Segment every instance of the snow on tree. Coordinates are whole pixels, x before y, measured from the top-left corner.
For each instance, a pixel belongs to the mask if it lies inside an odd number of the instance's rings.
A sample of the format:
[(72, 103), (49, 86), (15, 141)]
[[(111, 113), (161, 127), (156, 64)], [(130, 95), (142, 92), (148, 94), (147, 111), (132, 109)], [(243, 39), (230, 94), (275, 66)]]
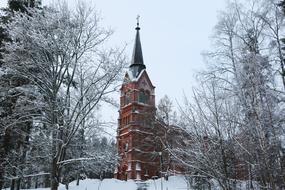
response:
[[(188, 143), (172, 150), (173, 156), (189, 168), (190, 176), (197, 176), (201, 179), (215, 179), (224, 190), (234, 188), (236, 178), (248, 180), (249, 186), (253, 187), (253, 181), (258, 181), (260, 186), (275, 189), (284, 185), (284, 149), (281, 145), (284, 134), (284, 93), (282, 87), (282, 80), (275, 71), (282, 70), (283, 59), (280, 50), (279, 38), (283, 23), (278, 10), (274, 1), (249, 1), (242, 4), (232, 0), (228, 5), (227, 11), (221, 12), (213, 37), (214, 45), (212, 52), (205, 53), (205, 57), (209, 64), (209, 68), (199, 74), (200, 84), (199, 88), (194, 89), (194, 100), (190, 103), (189, 97), (181, 111), (181, 127), (190, 137), (185, 139)], [(276, 64), (276, 60), (280, 63), (281, 68)], [(278, 44), (272, 48), (272, 42)]]
[[(41, 96), (37, 88), (32, 84), (30, 80), (18, 74), (13, 68), (9, 68), (9, 63), (5, 62), (2, 58), (6, 50), (3, 44), (11, 41), (7, 29), (1, 26), (0, 45), (0, 59), (0, 103), (0, 139), (1, 143), (0, 148), (0, 153), (1, 157), (0, 164), (0, 188), (2, 188), (6, 179), (11, 179), (11, 189), (20, 189), (21, 180), (27, 169), (26, 165), (29, 165), (27, 155), (29, 151), (31, 134), (33, 123), (33, 118), (39, 115), (41, 109), (36, 106), (40, 103)], [(0, 10), (4, 12), (1, 16), (1, 23), (9, 23), (13, 18), (13, 14), (18, 11), (17, 7), (21, 7), (25, 3), (29, 3), (29, 1), (14, 1), (10, 0), (8, 9)], [(20, 10), (25, 14), (25, 10)], [(35, 7), (33, 6), (27, 5), (30, 7)]]
[(118, 49), (105, 49), (104, 44), (113, 32), (100, 27), (99, 22), (99, 18), (95, 11), (83, 4), (78, 4), (76, 11), (69, 10), (65, 4), (58, 4), (58, 7), (48, 7), (41, 10), (28, 9), (29, 14), (16, 13), (12, 22), (8, 23), (6, 26), (13, 43), (6, 43), (5, 47), (7, 52), (4, 57), (8, 67), (15, 70), (19, 75), (30, 80), (39, 90), (44, 100), (42, 107), (43, 113), (41, 116), (41, 121), (47, 128), (50, 133), (51, 141), (50, 159), (51, 189), (57, 189), (61, 176), (61, 170), (64, 165), (67, 151), (73, 139), (84, 124), (88, 116), (99, 106), (101, 102), (108, 99), (107, 96), (116, 89), (116, 84), (120, 77), (125, 61), (122, 50)]

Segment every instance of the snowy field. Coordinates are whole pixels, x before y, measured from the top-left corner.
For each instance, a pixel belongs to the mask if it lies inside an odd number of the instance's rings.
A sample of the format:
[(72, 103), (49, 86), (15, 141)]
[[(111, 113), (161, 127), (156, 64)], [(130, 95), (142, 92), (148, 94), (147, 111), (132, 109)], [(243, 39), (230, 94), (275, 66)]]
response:
[[(184, 176), (171, 176), (168, 181), (159, 179), (153, 180), (148, 180), (144, 182), (136, 182), (133, 180), (123, 181), (115, 179), (104, 179), (102, 182), (98, 179), (89, 179), (81, 180), (79, 186), (76, 186), (76, 181), (71, 182), (69, 185), (69, 190), (163, 190), (190, 190), (195, 189), (190, 187), (187, 188), (187, 184)], [(247, 181), (236, 181), (236, 185), (235, 185), (234, 189), (239, 190), (245, 190), (250, 189), (250, 183)], [(211, 188), (213, 190), (223, 190), (218, 184), (217, 180), (210, 180)], [(257, 182), (251, 182), (255, 190), (260, 190)], [(57, 190), (66, 190), (65, 185), (61, 184)], [(31, 190), (50, 190), (50, 188), (38, 188), (36, 189), (28, 189)], [(204, 186), (205, 190), (209, 186)], [(10, 190), (9, 188), (3, 190)], [(162, 183), (162, 189), (161, 186), (161, 181)]]
[[(76, 181), (72, 182), (69, 186), (69, 190), (137, 190), (138, 186), (135, 181), (131, 180), (126, 181), (122, 181), (115, 179), (106, 179), (102, 181), (95, 179), (87, 179), (80, 181), (80, 186), (76, 186)], [(168, 181), (163, 180), (163, 189), (166, 190), (178, 190), (187, 189), (187, 186), (183, 176), (174, 176), (170, 177)], [(161, 179), (156, 179), (158, 180), (149, 180), (145, 182), (146, 187), (147, 185), (147, 190), (160, 190), (161, 188)], [(64, 190), (66, 189), (64, 185), (61, 185), (59, 189), (60, 190)], [(140, 184), (143, 185), (145, 184)]]
[[(76, 186), (76, 181), (70, 183), (69, 186), (69, 190), (137, 190), (138, 186), (135, 181), (131, 180), (126, 181), (122, 181), (115, 179), (105, 179), (101, 181), (97, 179), (87, 179), (80, 181), (80, 182), (79, 186)], [(187, 185), (184, 179), (184, 177), (180, 176), (171, 176), (168, 181), (163, 180), (163, 190), (180, 190), (187, 189)], [(149, 180), (142, 184), (140, 185), (145, 185), (147, 186), (147, 190), (161, 190), (161, 179), (156, 179), (158, 180)], [(60, 185), (59, 190), (66, 190), (65, 186), (64, 185)], [(49, 188), (39, 188), (36, 190), (49, 190)]]

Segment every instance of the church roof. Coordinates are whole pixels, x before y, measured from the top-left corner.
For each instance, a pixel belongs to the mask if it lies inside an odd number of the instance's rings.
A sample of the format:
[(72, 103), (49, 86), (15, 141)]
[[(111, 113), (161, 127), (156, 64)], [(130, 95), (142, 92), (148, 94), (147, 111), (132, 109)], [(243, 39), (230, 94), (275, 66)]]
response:
[(130, 81), (133, 82), (137, 82), (141, 76), (143, 72), (145, 69), (144, 69), (139, 73), (140, 74), (136, 76), (136, 74), (135, 76), (130, 68), (129, 71), (128, 69), (126, 73), (128, 77), (129, 82)]
[(141, 71), (145, 69), (147, 67), (144, 64), (142, 50), (139, 31), (140, 30), (139, 23), (139, 22), (137, 23), (136, 32), (137, 30), (136, 35), (135, 44), (134, 46), (132, 58), (130, 67), (130, 71), (132, 72), (134, 77), (138, 77), (138, 76), (141, 72)]
[(150, 80), (148, 75), (146, 71), (146, 69), (143, 69), (139, 74), (138, 76), (134, 76), (132, 71), (131, 70), (127, 70), (124, 80), (124, 83), (134, 82), (138, 82), (145, 73), (147, 80), (148, 80), (150, 85), (155, 88)]

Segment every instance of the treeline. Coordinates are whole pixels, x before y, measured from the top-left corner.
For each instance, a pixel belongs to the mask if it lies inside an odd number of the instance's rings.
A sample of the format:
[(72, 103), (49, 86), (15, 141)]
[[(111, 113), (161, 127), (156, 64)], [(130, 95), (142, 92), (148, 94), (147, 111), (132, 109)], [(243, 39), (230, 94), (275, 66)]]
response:
[(96, 11), (82, 3), (78, 4), (76, 10), (68, 10), (66, 3), (58, 3), (54, 6), (42, 7), (40, 0), (8, 0), (8, 7), (1, 10), (0, 45), (0, 143), (0, 189), (7, 187), (14, 189), (40, 187), (51, 187), (51, 189), (56, 190), (60, 182), (67, 184), (71, 181), (85, 177), (95, 178), (112, 176), (117, 159), (115, 143), (102, 137), (104, 123), (100, 121), (99, 109), (101, 104), (105, 102), (113, 104), (113, 100), (108, 95), (115, 90), (125, 64), (123, 50), (114, 48), (110, 49), (103, 47), (113, 32), (100, 26), (100, 18)]
[(203, 53), (209, 68), (198, 74), (199, 87), (193, 89), (193, 98), (185, 97), (185, 101), (180, 106), (181, 117), (176, 123), (184, 132), (186, 139), (180, 139), (181, 135), (175, 137), (178, 145), (174, 147), (168, 146), (171, 155), (185, 167), (189, 182), (198, 189), (204, 188), (209, 189), (215, 182), (223, 189), (285, 189), (285, 99), (284, 20), (284, 2), (269, 0), (251, 0), (242, 3), (237, 1), (229, 1), (225, 11), (221, 11), (212, 37), (213, 45), (211, 50)]

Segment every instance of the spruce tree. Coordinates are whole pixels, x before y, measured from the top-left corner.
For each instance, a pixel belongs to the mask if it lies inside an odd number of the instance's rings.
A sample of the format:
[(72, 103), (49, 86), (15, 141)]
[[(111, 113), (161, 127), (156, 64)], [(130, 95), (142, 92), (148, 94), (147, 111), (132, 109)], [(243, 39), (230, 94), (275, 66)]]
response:
[[(29, 148), (30, 144), (29, 144), (32, 127), (32, 115), (39, 111), (37, 111), (33, 102), (36, 98), (34, 93), (30, 93), (34, 91), (30, 80), (18, 74), (13, 70), (7, 68), (8, 63), (3, 60), (3, 55), (7, 52), (4, 45), (7, 41), (13, 43), (4, 27), (0, 27), (0, 131), (0, 190), (5, 186), (11, 185), (11, 189), (20, 189), (21, 183), (21, 175), (26, 167), (27, 152)], [(1, 24), (6, 24), (13, 20), (13, 15), (20, 10), (23, 13), (27, 13), (27, 9), (39, 7), (40, 3), (39, 1), (31, 0), (10, 0), (8, 3), (8, 7), (1, 10), (2, 14), (0, 18)], [(4, 178), (12, 178), (11, 184), (6, 180), (5, 182)]]

